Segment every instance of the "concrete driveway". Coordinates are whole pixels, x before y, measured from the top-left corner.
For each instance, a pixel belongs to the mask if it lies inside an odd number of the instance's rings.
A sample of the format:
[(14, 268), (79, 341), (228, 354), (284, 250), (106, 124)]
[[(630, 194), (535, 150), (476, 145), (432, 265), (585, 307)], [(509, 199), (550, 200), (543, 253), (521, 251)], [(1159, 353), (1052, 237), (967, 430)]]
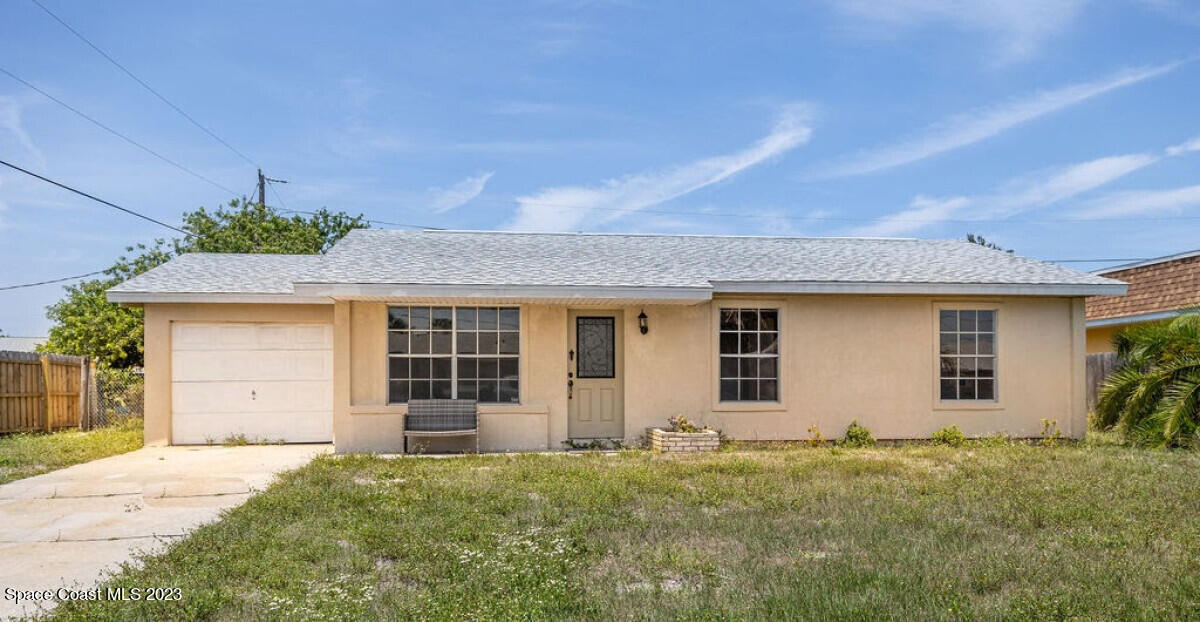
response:
[(220, 511), (237, 506), (269, 484), (276, 473), (302, 466), (319, 454), (332, 451), (330, 445), (273, 445), (234, 447), (167, 447), (145, 448), (0, 486), (0, 619), (33, 613), (56, 604), (54, 600), (16, 604), (5, 590), (53, 590), (65, 586), (81, 589), (93, 588), (105, 572), (132, 558), (136, 552), (157, 550), (196, 527), (217, 518)]

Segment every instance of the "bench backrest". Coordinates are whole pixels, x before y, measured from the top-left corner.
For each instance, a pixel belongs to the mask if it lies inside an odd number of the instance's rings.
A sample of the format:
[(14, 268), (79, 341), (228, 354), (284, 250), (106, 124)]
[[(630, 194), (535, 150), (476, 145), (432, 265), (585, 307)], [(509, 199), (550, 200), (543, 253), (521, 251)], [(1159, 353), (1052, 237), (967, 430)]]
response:
[(409, 431), (422, 431), (429, 432), (478, 429), (477, 404), (476, 400), (434, 399), (418, 399), (409, 401), (407, 414), (405, 418), (405, 429)]

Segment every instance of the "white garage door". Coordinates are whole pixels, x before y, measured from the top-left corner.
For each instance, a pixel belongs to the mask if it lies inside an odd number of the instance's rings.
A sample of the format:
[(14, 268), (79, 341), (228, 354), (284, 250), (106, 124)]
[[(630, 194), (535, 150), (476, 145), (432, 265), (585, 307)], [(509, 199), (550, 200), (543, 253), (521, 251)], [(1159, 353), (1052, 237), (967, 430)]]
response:
[(243, 435), (251, 441), (328, 442), (332, 441), (332, 326), (316, 324), (175, 323), (172, 328), (172, 404), (173, 444), (220, 443), (232, 436)]

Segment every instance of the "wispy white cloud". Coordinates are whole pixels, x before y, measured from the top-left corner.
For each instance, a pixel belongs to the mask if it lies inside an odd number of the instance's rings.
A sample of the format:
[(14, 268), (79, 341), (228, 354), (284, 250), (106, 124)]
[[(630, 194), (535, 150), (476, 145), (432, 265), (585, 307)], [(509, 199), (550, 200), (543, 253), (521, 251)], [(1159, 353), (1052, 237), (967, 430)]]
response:
[(1183, 143), (1171, 146), (1166, 149), (1166, 154), (1170, 156), (1177, 156), (1196, 151), (1200, 151), (1200, 136), (1197, 136)]
[(461, 206), (469, 202), (481, 194), (490, 178), (494, 175), (494, 170), (468, 177), (447, 188), (431, 188), (430, 192), (435, 196), (431, 202), (431, 207), (434, 213), (443, 213)]
[[(790, 104), (784, 108), (771, 132), (747, 148), (731, 154), (715, 156), (662, 170), (636, 174), (608, 180), (594, 186), (562, 186), (546, 188), (535, 193), (517, 198), (518, 210), (514, 218), (508, 225), (508, 229), (551, 231), (576, 230), (584, 221), (599, 224), (611, 221), (629, 213), (671, 200), (727, 179), (789, 151), (807, 142), (811, 135), (809, 108), (802, 104)], [(605, 213), (594, 208), (609, 209)]]
[(1108, 92), (1128, 86), (1168, 73), (1180, 65), (1181, 61), (1171, 63), (1122, 71), (1097, 81), (1074, 84), (993, 106), (981, 108), (951, 117), (928, 127), (913, 137), (896, 143), (867, 150), (838, 162), (814, 169), (805, 176), (809, 179), (823, 179), (867, 174), (911, 163), (988, 139), (1018, 125), (1085, 101)]
[(35, 159), (40, 167), (45, 168), (45, 157), (25, 129), (22, 120), (22, 107), (17, 98), (10, 96), (0, 96), (0, 147), (7, 142), (12, 141)]
[(1025, 61), (1033, 57), (1043, 43), (1071, 25), (1080, 13), (1087, 0), (830, 0), (830, 5), (843, 14), (872, 26), (868, 31), (885, 36), (893, 36), (897, 31), (933, 24), (946, 25), (972, 34), (981, 33), (995, 41), (998, 48), (992, 54), (1001, 62)]
[(1180, 213), (1186, 208), (1200, 206), (1200, 185), (1161, 190), (1137, 190), (1112, 193), (1088, 202), (1084, 208), (1075, 212), (1072, 216), (1083, 219), (1141, 216), (1161, 213), (1176, 214)]
[(918, 195), (912, 199), (908, 209), (883, 217), (873, 223), (853, 229), (850, 234), (858, 236), (894, 236), (906, 234), (931, 224), (951, 218), (962, 209), (971, 204), (971, 199), (964, 196), (941, 198)]
[(1030, 176), (1024, 176), (1004, 184), (999, 192), (980, 202), (988, 209), (992, 217), (1007, 217), (1030, 209), (1048, 206), (1109, 183), (1159, 161), (1161, 157), (1147, 153), (1103, 157)]
[[(1020, 213), (1053, 205), (1100, 187), (1168, 158), (1200, 149), (1200, 142), (1194, 140), (1165, 149), (1162, 156), (1157, 153), (1140, 153), (1110, 156), (1018, 177), (1003, 184), (994, 192), (976, 196), (941, 199), (918, 195), (906, 210), (887, 216), (853, 231), (857, 235), (895, 235), (914, 232), (962, 215), (969, 206), (974, 212), (973, 217), (994, 219), (1011, 217)], [(1120, 197), (1094, 204), (1088, 212), (1102, 216), (1119, 211), (1118, 206), (1131, 197)], [(1148, 197), (1145, 205), (1166, 206), (1186, 199), (1187, 193), (1158, 197)], [(1167, 207), (1150, 207), (1151, 211)]]

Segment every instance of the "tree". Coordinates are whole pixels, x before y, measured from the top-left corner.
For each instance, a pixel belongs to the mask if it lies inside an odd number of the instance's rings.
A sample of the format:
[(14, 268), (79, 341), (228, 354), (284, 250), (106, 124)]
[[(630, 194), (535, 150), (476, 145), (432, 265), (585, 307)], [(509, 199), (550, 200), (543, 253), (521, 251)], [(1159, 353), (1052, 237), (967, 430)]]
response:
[(107, 289), (170, 260), (174, 255), (189, 252), (308, 254), (323, 253), (351, 230), (368, 226), (361, 215), (352, 217), (343, 212), (333, 213), (323, 209), (309, 216), (281, 216), (275, 209), (244, 200), (234, 200), (210, 213), (203, 208), (184, 214), (182, 228), (191, 235), (170, 240), (159, 239), (153, 244), (130, 247), (104, 273), (104, 277), (69, 286), (63, 299), (47, 308), (47, 316), (54, 324), (41, 351), (92, 356), (101, 365), (112, 367), (137, 366), (143, 364), (143, 312), (141, 308), (123, 307), (108, 302), (105, 295)]
[(1113, 340), (1118, 360), (1118, 370), (1109, 378), (1100, 391), (1096, 412), (1097, 423), (1105, 429), (1119, 428), (1132, 443), (1176, 446), (1197, 443), (1200, 429), (1200, 313), (1189, 311), (1170, 321), (1130, 327), (1118, 333)]
[(998, 245), (987, 240), (983, 236), (970, 233), (966, 233), (966, 241), (983, 246), (990, 249), (999, 250), (1010, 253), (1015, 252), (1012, 250), (1003, 248)]

